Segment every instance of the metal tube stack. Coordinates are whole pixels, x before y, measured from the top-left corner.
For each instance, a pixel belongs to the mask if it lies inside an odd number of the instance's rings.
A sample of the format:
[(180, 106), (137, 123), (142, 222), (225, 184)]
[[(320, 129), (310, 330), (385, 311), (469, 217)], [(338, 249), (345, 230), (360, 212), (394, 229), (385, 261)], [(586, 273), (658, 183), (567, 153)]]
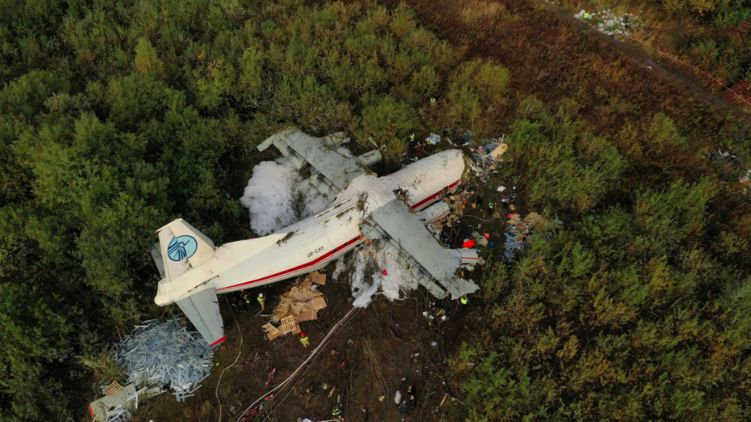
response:
[(197, 390), (203, 380), (209, 376), (212, 366), (213, 349), (195, 333), (188, 331), (176, 317), (165, 321), (155, 320), (146, 321), (135, 328), (131, 334), (123, 339), (116, 347), (116, 357), (118, 362), (127, 372), (129, 376), (128, 381), (140, 386), (169, 386), (178, 401), (183, 401)]

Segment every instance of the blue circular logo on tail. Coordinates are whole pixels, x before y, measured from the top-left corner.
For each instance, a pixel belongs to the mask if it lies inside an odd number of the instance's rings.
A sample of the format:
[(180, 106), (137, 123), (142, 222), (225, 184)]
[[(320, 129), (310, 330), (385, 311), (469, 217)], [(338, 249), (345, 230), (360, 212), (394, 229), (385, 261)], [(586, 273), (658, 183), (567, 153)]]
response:
[(192, 257), (198, 249), (197, 241), (192, 236), (184, 235), (172, 239), (168, 245), (167, 252), (168, 257), (173, 261), (180, 261), (184, 259)]

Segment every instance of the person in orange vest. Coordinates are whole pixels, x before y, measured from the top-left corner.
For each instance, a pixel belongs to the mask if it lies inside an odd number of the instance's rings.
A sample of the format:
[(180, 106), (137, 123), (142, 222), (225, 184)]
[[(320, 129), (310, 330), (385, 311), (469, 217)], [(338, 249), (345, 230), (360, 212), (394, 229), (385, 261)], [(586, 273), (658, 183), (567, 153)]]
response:
[(299, 335), (301, 335), (300, 336), (299, 340), (302, 345), (307, 348), (310, 344), (310, 340), (308, 336), (303, 332), (301, 331)]

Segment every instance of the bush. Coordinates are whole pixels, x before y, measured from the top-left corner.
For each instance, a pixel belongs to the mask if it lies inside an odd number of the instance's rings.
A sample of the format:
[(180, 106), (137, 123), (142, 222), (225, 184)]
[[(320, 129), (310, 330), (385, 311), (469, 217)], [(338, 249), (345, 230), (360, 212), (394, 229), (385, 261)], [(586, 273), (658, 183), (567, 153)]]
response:
[(445, 100), (447, 104), (446, 120), (454, 127), (470, 129), (480, 137), (494, 136), (499, 128), (497, 119), (505, 109), (504, 97), (510, 77), (507, 69), (495, 63), (479, 59), (475, 59), (460, 65), (450, 78), (447, 96)]

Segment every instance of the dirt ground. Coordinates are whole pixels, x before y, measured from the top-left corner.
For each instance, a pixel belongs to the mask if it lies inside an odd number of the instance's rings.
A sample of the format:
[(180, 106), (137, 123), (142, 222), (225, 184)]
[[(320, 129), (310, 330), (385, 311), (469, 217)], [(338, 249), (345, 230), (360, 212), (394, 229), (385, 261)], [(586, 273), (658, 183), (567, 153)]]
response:
[[(292, 421), (305, 417), (317, 421), (330, 419), (332, 410), (340, 399), (343, 419), (353, 421), (364, 420), (361, 410), (363, 406), (369, 411), (369, 421), (418, 421), (451, 420), (458, 404), (451, 401), (452, 390), (446, 384), (446, 359), (455, 349), (464, 331), (469, 330), (462, 322), (466, 307), (447, 299), (431, 305), (433, 298), (423, 289), (417, 289), (405, 300), (392, 303), (379, 296), (367, 309), (358, 311), (333, 337), (310, 365), (288, 386), (263, 403), (258, 416), (247, 420)], [(215, 391), (220, 372), (240, 354), (238, 362), (224, 373), (218, 393), (222, 403), (222, 420), (234, 420), (247, 405), (291, 374), (308, 355), (312, 348), (304, 349), (295, 336), (286, 336), (270, 342), (265, 339), (261, 326), (268, 321), (268, 316), (258, 314), (260, 309), (256, 304), (243, 312), (228, 305), (228, 300), (238, 300), (230, 295), (221, 299), (229, 339), (217, 349), (214, 359), (215, 369), (196, 394), (184, 403), (177, 403), (172, 395), (166, 393), (145, 402), (133, 419), (137, 421), (168, 421), (175, 420), (216, 421), (219, 415), (219, 407)], [(319, 320), (302, 323), (302, 327), (311, 339), (311, 346), (315, 346), (335, 323), (351, 308), (348, 282), (330, 280), (322, 289), (330, 306), (319, 313)], [(416, 392), (416, 406), (407, 414), (401, 413), (394, 404), (394, 395), (400, 387), (404, 393), (407, 384), (413, 384)], [(430, 320), (422, 315), (423, 310), (434, 314), (437, 307), (443, 307), (449, 317), (446, 321)], [(291, 281), (265, 290), (271, 305), (281, 292), (290, 285)], [(276, 369), (272, 383), (266, 388), (269, 372)]]

